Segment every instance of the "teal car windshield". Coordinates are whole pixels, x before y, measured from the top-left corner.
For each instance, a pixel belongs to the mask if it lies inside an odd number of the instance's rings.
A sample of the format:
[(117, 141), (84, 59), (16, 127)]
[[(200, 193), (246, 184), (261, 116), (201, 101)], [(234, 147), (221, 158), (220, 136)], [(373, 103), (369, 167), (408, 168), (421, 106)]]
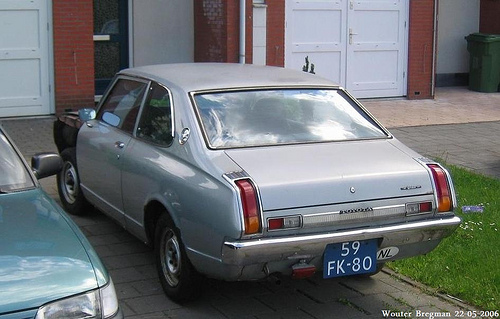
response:
[(29, 173), (17, 153), (15, 152), (5, 136), (0, 131), (0, 193), (6, 193), (34, 187), (34, 183)]
[(328, 89), (271, 89), (269, 90), (256, 90), (200, 93), (194, 95), (194, 100), (208, 144), (212, 148), (231, 148), (285, 144), (324, 142), (379, 138), (388, 137), (383, 129), (378, 125), (353, 101), (342, 90)]

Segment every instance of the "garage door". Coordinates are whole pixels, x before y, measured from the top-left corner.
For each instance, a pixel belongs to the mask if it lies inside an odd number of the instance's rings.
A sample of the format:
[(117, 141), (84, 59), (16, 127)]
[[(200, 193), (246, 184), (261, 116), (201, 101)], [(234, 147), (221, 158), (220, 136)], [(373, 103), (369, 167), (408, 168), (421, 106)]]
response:
[(0, 117), (35, 115), (50, 114), (49, 50), (48, 13), (48, 0), (0, 0)]
[(315, 73), (332, 80), (345, 87), (358, 98), (401, 96), (406, 95), (406, 84), (405, 73), (407, 61), (407, 0), (361, 0), (357, 1), (337, 0), (309, 1), (287, 0), (286, 4), (285, 63), (286, 68), (302, 69), (306, 56), (313, 65)]

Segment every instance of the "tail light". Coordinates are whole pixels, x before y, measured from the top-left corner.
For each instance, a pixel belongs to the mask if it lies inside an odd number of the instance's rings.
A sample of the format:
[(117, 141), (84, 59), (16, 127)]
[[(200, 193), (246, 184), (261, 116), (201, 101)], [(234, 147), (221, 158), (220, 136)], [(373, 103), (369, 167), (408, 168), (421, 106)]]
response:
[(433, 208), (432, 203), (433, 202), (422, 202), (418, 203), (407, 203), (406, 206), (406, 215), (409, 216), (422, 214), (431, 213)]
[(453, 207), (452, 206), (452, 195), (445, 170), (436, 164), (428, 164), (429, 169), (431, 170), (436, 188), (438, 203), (438, 212), (444, 212), (451, 211)]
[(245, 228), (244, 231), (245, 235), (255, 234), (260, 232), (261, 230), (260, 212), (259, 209), (257, 193), (255, 188), (253, 184), (247, 179), (236, 180), (235, 182), (240, 192), (240, 197), (242, 205), (243, 210), (244, 224)]
[(272, 218), (268, 219), (267, 222), (268, 229), (269, 231), (295, 228), (300, 228), (301, 226), (301, 220), (300, 216), (285, 216), (287, 217), (282, 217)]

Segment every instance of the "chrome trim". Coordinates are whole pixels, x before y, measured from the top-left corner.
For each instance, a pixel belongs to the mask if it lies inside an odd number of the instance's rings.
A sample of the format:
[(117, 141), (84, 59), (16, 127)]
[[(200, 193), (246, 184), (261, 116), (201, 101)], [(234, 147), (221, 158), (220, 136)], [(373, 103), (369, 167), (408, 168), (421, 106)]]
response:
[(249, 240), (226, 240), (222, 247), (222, 263), (242, 266), (290, 259), (298, 255), (306, 255), (321, 256), (327, 244), (367, 239), (382, 238), (381, 247), (399, 246), (441, 239), (448, 236), (462, 223), (459, 217), (453, 215), (449, 217), (387, 226), (372, 227), (311, 235), (291, 236), (276, 238), (264, 238)]
[[(265, 226), (264, 224), (264, 220), (262, 202), (261, 198), (260, 191), (255, 181), (251, 178), (247, 172), (243, 171), (234, 171), (227, 173), (223, 174), (223, 178), (231, 184), (237, 195), (237, 203), (239, 210), (241, 233), (240, 237), (248, 239), (250, 238), (261, 237), (264, 231)], [(241, 201), (241, 196), (240, 191), (235, 182), (243, 179), (249, 180), (256, 190), (257, 202), (259, 210), (260, 222), (260, 232), (254, 234), (246, 235), (245, 232), (245, 223), (243, 213), (243, 205)]]
[(341, 214), (340, 211), (312, 214), (303, 216), (303, 228), (308, 228), (342, 224), (353, 220), (362, 219), (367, 220), (378, 219), (382, 218), (386, 219), (396, 217), (404, 217), (406, 213), (406, 207), (404, 203), (399, 205), (395, 205), (378, 207), (373, 208), (372, 211), (360, 212)]

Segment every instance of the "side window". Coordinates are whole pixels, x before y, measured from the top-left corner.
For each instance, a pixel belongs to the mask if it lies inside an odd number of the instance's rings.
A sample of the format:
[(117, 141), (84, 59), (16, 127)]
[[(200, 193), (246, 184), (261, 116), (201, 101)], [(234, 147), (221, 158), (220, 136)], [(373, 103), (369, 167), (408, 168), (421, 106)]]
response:
[(168, 90), (158, 84), (153, 82), (150, 87), (150, 91), (140, 118), (138, 128), (137, 135), (138, 137), (160, 145), (166, 146), (170, 145), (173, 139), (172, 128), (171, 100)]
[(97, 118), (100, 119), (109, 124), (120, 128), (128, 133), (132, 133), (134, 128), (140, 106), (144, 96), (147, 85), (147, 83), (126, 79), (119, 79), (113, 87), (99, 111)]

